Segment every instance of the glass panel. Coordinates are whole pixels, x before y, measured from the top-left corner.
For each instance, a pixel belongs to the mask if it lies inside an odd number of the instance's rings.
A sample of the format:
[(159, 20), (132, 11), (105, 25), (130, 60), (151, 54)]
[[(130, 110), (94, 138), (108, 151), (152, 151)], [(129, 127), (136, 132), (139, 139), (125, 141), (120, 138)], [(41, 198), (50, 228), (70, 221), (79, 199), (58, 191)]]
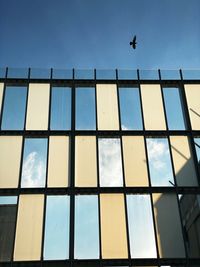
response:
[(51, 74), (51, 70), (49, 69), (42, 69), (36, 68), (38, 69), (34, 68), (31, 68), (30, 78), (33, 79), (50, 79)]
[(187, 101), (187, 102), (191, 124), (193, 130), (200, 130), (200, 101), (199, 103), (200, 95), (200, 85), (196, 84), (197, 85), (188, 84), (186, 85), (185, 86), (185, 90)]
[(156, 227), (158, 245), (160, 257), (167, 258), (179, 258), (185, 257), (185, 253), (183, 239), (182, 235), (181, 224), (179, 215), (177, 199), (175, 194), (166, 194), (155, 193), (153, 196), (154, 212)]
[(71, 88), (69, 87), (52, 87), (51, 104), (51, 115), (50, 126), (51, 130), (70, 130), (71, 128)]
[(17, 197), (13, 196), (8, 196), (6, 197), (0, 196), (0, 249), (0, 261), (11, 261), (15, 232), (16, 215), (17, 209)]
[(124, 136), (122, 137), (123, 145), (124, 167), (125, 176), (125, 180), (126, 186), (148, 186), (148, 177), (146, 161), (145, 149), (144, 142), (144, 138), (140, 136)]
[(47, 196), (46, 216), (45, 225), (44, 251), (44, 260), (61, 260), (69, 258), (69, 196), (61, 196), (57, 195), (55, 196)]
[(143, 80), (159, 80), (158, 70), (141, 70), (139, 71), (140, 79)]
[(67, 136), (50, 136), (49, 143), (49, 147), (48, 168), (48, 187), (67, 187), (69, 183), (69, 137)]
[(82, 69), (76, 69), (75, 72), (75, 79), (94, 79), (94, 70), (90, 69), (88, 70), (84, 69), (86, 70)]
[(198, 169), (200, 174), (200, 138), (194, 138), (194, 141), (196, 152), (198, 164)]
[(4, 87), (4, 83), (0, 83), (0, 116), (1, 114), (1, 109), (2, 103), (3, 93)]
[(0, 68), (0, 78), (5, 78), (6, 74), (6, 68)]
[(24, 128), (25, 111), (26, 107), (26, 101), (27, 89), (26, 87), (12, 86), (7, 86), (5, 91), (5, 95), (3, 113), (2, 124), (1, 126), (2, 130), (23, 130)]
[(152, 186), (175, 186), (174, 181), (173, 175), (172, 166), (170, 155), (168, 142), (167, 138), (148, 138), (146, 139), (147, 143), (147, 149), (148, 155), (149, 167), (151, 182)]
[(75, 186), (82, 187), (96, 187), (97, 185), (97, 169), (96, 148), (96, 137), (92, 136), (76, 136), (75, 151)]
[(101, 235), (102, 257), (103, 259), (124, 258), (128, 258), (127, 244), (126, 225), (125, 217), (124, 194), (100, 194), (100, 201), (101, 223)]
[(179, 70), (161, 70), (161, 79), (164, 80), (180, 80), (181, 76), (180, 78), (180, 74)]
[(27, 112), (26, 129), (29, 130), (46, 130), (48, 129), (48, 125), (49, 105), (49, 101), (50, 85), (48, 84), (29, 84), (28, 104), (27, 108)]
[(119, 124), (118, 109), (117, 88), (115, 84), (97, 84), (97, 105), (98, 125), (98, 129), (101, 130), (119, 130)]
[(95, 130), (96, 128), (96, 121), (95, 102), (95, 88), (83, 87), (77, 87), (76, 90), (76, 113), (75, 111), (76, 117), (76, 129), (79, 130)]
[(98, 142), (99, 148), (99, 166), (100, 186), (102, 187), (123, 186), (122, 162), (121, 156), (121, 152), (120, 139), (118, 138), (99, 138)]
[(168, 125), (169, 130), (185, 130), (185, 123), (184, 119), (182, 106), (180, 92), (179, 88), (163, 88), (164, 101), (165, 105), (167, 119)]
[(146, 85), (142, 84), (141, 87), (142, 102), (143, 106), (144, 119), (145, 129), (148, 130), (166, 130), (166, 126), (165, 121), (164, 112), (162, 100), (161, 90), (160, 85)]
[(155, 243), (155, 239), (153, 223), (151, 206), (150, 197), (149, 195), (128, 195), (127, 198), (128, 215), (129, 231), (130, 242), (131, 258), (153, 258), (157, 257), (156, 247)]
[(17, 220), (16, 237), (15, 242), (14, 257), (14, 261), (21, 261), (28, 260), (26, 261), (36, 260), (40, 260), (41, 254), (42, 229), (43, 219), (43, 215), (44, 195), (28, 195), (20, 195), (19, 199), (19, 203)]
[(119, 87), (120, 106), (121, 122), (121, 126), (122, 130), (142, 130), (143, 126), (142, 124), (141, 107), (140, 101), (139, 92), (138, 88), (131, 88), (121, 87), (120, 89)]
[(200, 195), (188, 195), (184, 194), (186, 195), (179, 195), (180, 206), (181, 210), (183, 226), (184, 228), (184, 232), (186, 239), (186, 245), (189, 257), (196, 258), (200, 258)]
[(102, 70), (98, 69), (100, 70), (96, 70), (96, 79), (105, 80), (115, 80), (116, 78), (116, 70), (110, 70), (100, 69)]
[(51, 78), (56, 79), (73, 79), (73, 73), (72, 69), (53, 69), (53, 77)]
[(46, 172), (47, 150), (47, 138), (26, 138), (25, 140), (23, 158), (22, 170), (21, 187), (25, 188), (38, 187), (45, 187), (46, 176)]
[(179, 186), (198, 186), (196, 175), (194, 162), (193, 157), (190, 150), (190, 146), (188, 137), (184, 136), (171, 136), (170, 139), (172, 153), (173, 159), (176, 178), (177, 184)]
[(183, 79), (188, 80), (200, 80), (200, 70), (182, 70), (183, 78)]
[(99, 234), (98, 211), (98, 196), (88, 196), (82, 195), (80, 196), (76, 196), (75, 203), (75, 255), (75, 259), (99, 259)]
[(8, 68), (8, 71), (7, 78), (22, 78), (27, 79), (28, 77), (28, 68)]
[(120, 70), (119, 68), (118, 73), (118, 80), (136, 80), (138, 79), (137, 74), (137, 70)]
[(19, 177), (20, 165), (21, 156), (22, 142), (22, 137), (20, 136), (0, 136), (0, 188), (17, 188), (18, 186)]

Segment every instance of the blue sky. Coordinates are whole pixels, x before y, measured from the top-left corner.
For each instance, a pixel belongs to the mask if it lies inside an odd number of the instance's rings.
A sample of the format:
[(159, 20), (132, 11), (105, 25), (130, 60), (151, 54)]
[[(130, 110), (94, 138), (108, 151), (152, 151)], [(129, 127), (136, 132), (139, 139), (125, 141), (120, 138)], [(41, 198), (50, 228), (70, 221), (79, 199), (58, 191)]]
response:
[[(183, 68), (187, 69), (200, 68), (200, 0), (98, 0), (20, 0), (16, 1), (10, 0), (0, 0), (0, 7), (1, 12), (0, 21), (0, 66), (19, 67), (28, 67), (26, 66), (45, 68), (49, 67), (60, 68), (116, 68), (130, 69), (128, 68), (153, 69), (157, 68), (166, 69), (172, 69)], [(137, 33), (138, 45), (137, 50), (132, 50), (129, 45), (130, 38)]]

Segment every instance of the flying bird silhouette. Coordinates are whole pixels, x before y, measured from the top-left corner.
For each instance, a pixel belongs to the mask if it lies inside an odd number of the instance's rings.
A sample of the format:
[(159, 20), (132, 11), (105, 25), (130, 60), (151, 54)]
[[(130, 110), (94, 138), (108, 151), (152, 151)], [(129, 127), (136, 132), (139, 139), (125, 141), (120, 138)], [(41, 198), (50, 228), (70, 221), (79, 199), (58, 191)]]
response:
[(130, 46), (131, 45), (133, 49), (136, 49), (136, 43), (137, 45), (136, 38), (136, 34), (133, 38), (132, 42), (130, 42)]

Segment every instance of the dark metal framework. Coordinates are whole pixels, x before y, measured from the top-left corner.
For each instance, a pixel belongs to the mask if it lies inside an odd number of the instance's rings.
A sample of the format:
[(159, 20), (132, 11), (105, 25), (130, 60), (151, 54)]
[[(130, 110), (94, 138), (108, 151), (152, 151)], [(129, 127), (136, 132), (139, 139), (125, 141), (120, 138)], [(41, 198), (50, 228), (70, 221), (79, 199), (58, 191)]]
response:
[[(29, 67), (28, 75), (28, 79), (20, 79), (8, 78), (8, 68), (6, 68), (6, 78), (1, 78), (0, 82), (4, 82), (4, 89), (0, 122), (0, 126), (2, 121), (2, 116), (5, 97), (5, 87), (8, 85), (23, 85), (27, 86), (27, 95), (26, 102), (28, 98), (29, 83), (50, 83), (50, 100), (51, 98), (51, 90), (52, 86), (67, 86), (72, 88), (71, 131), (54, 131), (50, 130), (51, 101), (49, 101), (49, 119), (47, 131), (25, 131), (27, 107), (27, 101), (26, 104), (24, 130), (20, 131), (12, 130), (0, 130), (0, 135), (18, 135), (23, 136), (21, 163), (18, 189), (0, 189), (0, 196), (18, 196), (21, 194), (45, 194), (43, 224), (41, 261), (17, 262), (13, 262), (13, 256), (11, 262), (0, 263), (0, 266), (25, 267), (49, 267), (54, 266), (58, 267), (69, 266), (139, 266), (159, 266), (170, 265), (174, 267), (179, 266), (200, 266), (200, 258), (189, 258), (186, 247), (186, 239), (183, 229), (183, 225), (181, 223), (185, 248), (186, 258), (159, 258), (158, 246), (157, 242), (156, 231), (154, 231), (156, 244), (157, 258), (142, 259), (137, 259), (131, 258), (127, 213), (126, 194), (150, 194), (152, 212), (153, 210), (153, 203), (152, 194), (157, 192), (162, 193), (176, 194), (180, 216), (181, 212), (180, 204), (178, 200), (178, 194), (200, 194), (200, 174), (198, 170), (198, 163), (193, 138), (200, 136), (200, 131), (192, 131), (184, 88), (184, 84), (200, 84), (200, 80), (183, 80), (182, 72), (180, 69), (180, 80), (162, 80), (160, 70), (158, 70), (159, 80), (141, 80), (139, 70), (137, 70), (137, 80), (118, 80), (118, 70), (116, 70), (116, 80), (96, 80), (96, 70), (94, 70), (94, 80), (75, 80), (75, 70), (73, 70), (73, 79), (67, 80), (63, 80), (53, 79), (53, 69), (51, 69), (51, 79), (30, 79), (31, 70)], [(182, 136), (188, 136), (190, 140), (191, 149), (194, 159), (196, 171), (199, 187), (183, 187), (177, 186), (176, 181), (174, 167), (173, 171), (175, 187), (152, 187), (150, 177), (148, 160), (147, 163), (149, 182), (149, 187), (125, 187), (122, 142), (122, 136), (138, 136), (144, 136), (146, 158), (148, 159), (146, 139), (146, 137), (166, 137), (168, 141), (171, 160), (173, 163), (169, 136), (179, 135)], [(69, 187), (65, 188), (47, 188), (48, 158), (47, 152), (47, 167), (45, 188), (20, 188), (21, 181), (22, 163), (25, 138), (44, 137), (48, 138), (48, 152), (49, 150), (49, 136), (54, 135), (69, 136), (70, 140), (70, 176)], [(137, 86), (139, 89), (141, 108), (143, 130), (131, 131), (121, 130), (120, 105), (118, 105), (120, 131), (99, 131), (97, 123), (97, 107), (96, 84), (100, 83), (105, 84), (117, 84), (118, 104), (119, 102), (119, 92), (118, 88), (121, 86)], [(183, 131), (173, 130), (168, 129), (166, 113), (162, 92), (162, 100), (164, 109), (165, 119), (167, 127), (166, 131), (151, 131), (145, 130), (140, 88), (140, 84), (160, 84), (161, 88), (174, 86), (182, 89), (181, 91), (185, 118), (187, 129)], [(120, 193), (124, 194), (126, 222), (128, 249), (128, 259), (102, 259), (101, 244), (100, 202), (100, 193)], [(69, 259), (60, 261), (49, 261), (43, 260), (44, 236), (45, 221), (46, 199), (48, 195), (62, 195), (66, 194), (70, 196), (70, 226), (69, 249)], [(79, 194), (94, 194), (98, 196), (99, 232), (99, 259), (93, 260), (78, 260), (74, 259), (74, 236), (75, 196)], [(99, 155), (98, 150), (98, 137), (116, 137), (120, 138), (122, 160), (123, 180), (123, 187), (100, 187), (98, 159)], [(83, 187), (81, 188), (75, 187), (74, 179), (75, 159), (75, 136), (84, 135), (96, 136), (97, 178), (97, 187)], [(75, 130), (75, 87), (80, 86), (91, 86), (95, 87), (96, 126), (96, 130)], [(154, 216), (153, 217), (154, 230), (156, 228)], [(14, 241), (13, 243), (13, 253), (14, 255)]]

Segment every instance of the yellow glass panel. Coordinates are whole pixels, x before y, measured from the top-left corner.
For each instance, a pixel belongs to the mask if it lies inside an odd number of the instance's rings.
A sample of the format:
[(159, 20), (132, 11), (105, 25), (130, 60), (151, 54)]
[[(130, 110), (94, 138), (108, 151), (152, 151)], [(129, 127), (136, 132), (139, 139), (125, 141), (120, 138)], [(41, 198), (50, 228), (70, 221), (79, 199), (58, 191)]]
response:
[(69, 153), (69, 137), (67, 136), (50, 136), (49, 143), (49, 149), (48, 170), (48, 187), (67, 187), (69, 183)]
[(141, 86), (141, 92), (143, 108), (144, 118), (145, 129), (148, 130), (166, 130), (166, 125), (165, 121), (163, 105), (160, 85), (156, 85), (154, 84), (152, 85), (144, 84), (142, 85)]
[(192, 155), (190, 151), (190, 149), (188, 137), (184, 136), (171, 136), (170, 139), (171, 146), (175, 172), (176, 176), (177, 185), (180, 186), (197, 186), (197, 180), (196, 176), (194, 163)]
[(92, 136), (78, 136), (76, 137), (75, 150), (75, 185), (78, 187), (96, 187), (97, 185), (97, 169), (96, 148), (96, 137)]
[(185, 257), (184, 244), (182, 234), (181, 225), (176, 196), (175, 194), (168, 194), (154, 193), (153, 196), (154, 211), (156, 227), (157, 238), (160, 257), (173, 258)]
[(98, 129), (101, 130), (119, 130), (119, 126), (118, 107), (117, 92), (117, 88), (116, 84), (97, 84), (97, 105), (98, 125)]
[(49, 101), (50, 85), (48, 84), (29, 84), (28, 103), (27, 109), (26, 128), (28, 130), (47, 130), (48, 128), (48, 121), (49, 105)]
[(14, 254), (14, 261), (36, 260), (40, 260), (41, 254), (42, 229), (43, 219), (43, 215), (44, 195), (21, 195), (19, 199), (18, 215), (17, 220), (16, 234)]
[(200, 100), (199, 102), (200, 96), (200, 85), (196, 84), (187, 84), (186, 86), (185, 84), (185, 89), (187, 101), (189, 112), (192, 128), (194, 130), (200, 130)]
[(2, 103), (3, 93), (4, 83), (0, 83), (0, 115), (1, 113), (1, 107)]
[(100, 194), (100, 201), (101, 223), (101, 233), (102, 253), (102, 257), (110, 259), (115, 258), (128, 258), (127, 246), (126, 223), (125, 219), (125, 215), (124, 194)]
[(123, 146), (124, 167), (125, 175), (125, 180), (126, 186), (148, 186), (148, 177), (146, 161), (144, 142), (144, 138), (140, 136), (122, 136)]
[(18, 186), (19, 177), (20, 163), (21, 158), (22, 140), (22, 136), (1, 136), (0, 139), (0, 188), (17, 188)]

